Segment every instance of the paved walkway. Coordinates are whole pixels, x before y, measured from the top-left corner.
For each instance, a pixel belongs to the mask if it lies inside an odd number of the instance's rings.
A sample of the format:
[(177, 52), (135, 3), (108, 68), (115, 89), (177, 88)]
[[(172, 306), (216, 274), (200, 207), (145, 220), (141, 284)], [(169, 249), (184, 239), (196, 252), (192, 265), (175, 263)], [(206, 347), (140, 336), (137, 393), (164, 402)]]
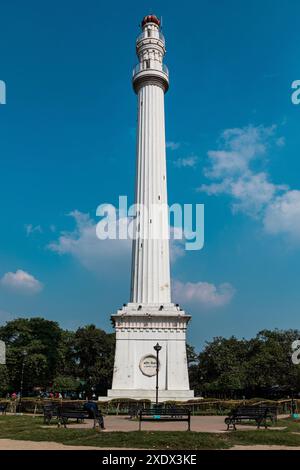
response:
[[(224, 422), (225, 416), (191, 416), (191, 431), (198, 432), (221, 433), (226, 433), (227, 427)], [(110, 415), (105, 417), (105, 432), (110, 432), (117, 431), (124, 432), (137, 431), (139, 427), (139, 422), (135, 420), (131, 420), (125, 416), (114, 416)], [(142, 430), (147, 431), (185, 431), (187, 428), (187, 422), (158, 422), (142, 422)], [(86, 429), (92, 427), (92, 422), (87, 420), (85, 423), (77, 424), (75, 423), (68, 425), (68, 428), (82, 428)], [(240, 425), (242, 426), (237, 426), (239, 430), (249, 430), (256, 429), (256, 425)], [(268, 429), (277, 429), (281, 430), (285, 428), (281, 427), (271, 427)]]

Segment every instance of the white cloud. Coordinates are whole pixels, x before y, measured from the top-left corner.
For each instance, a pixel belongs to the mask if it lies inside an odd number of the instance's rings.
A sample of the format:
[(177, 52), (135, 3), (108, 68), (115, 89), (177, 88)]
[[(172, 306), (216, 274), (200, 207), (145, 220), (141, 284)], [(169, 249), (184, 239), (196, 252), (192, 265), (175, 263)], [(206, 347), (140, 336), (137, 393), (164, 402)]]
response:
[[(70, 232), (61, 232), (58, 240), (49, 244), (47, 248), (61, 255), (67, 254), (71, 255), (81, 263), (87, 269), (97, 272), (104, 272), (114, 266), (116, 270), (122, 265), (130, 263), (131, 240), (113, 240), (109, 239), (103, 240), (98, 239), (96, 233), (96, 222), (91, 219), (89, 215), (76, 210), (68, 214), (75, 220), (75, 229)], [(117, 222), (118, 226), (121, 223), (119, 218)]]
[(300, 241), (300, 190), (290, 190), (281, 196), (276, 198), (268, 207), (265, 212), (263, 221), (266, 232), (273, 234), (277, 234), (282, 233), (287, 235), (291, 239), (295, 241)]
[(275, 137), (276, 126), (265, 127), (261, 126), (255, 127), (249, 126), (242, 129), (235, 128), (226, 130), (222, 133), (220, 143), (224, 148), (220, 150), (208, 152), (209, 164), (204, 170), (204, 174), (211, 182), (208, 184), (204, 184), (198, 189), (211, 195), (224, 194), (231, 196), (233, 200), (232, 207), (234, 211), (241, 211), (256, 217), (264, 210), (265, 206), (271, 202), (277, 192), (286, 189), (282, 186), (276, 185), (270, 181), (269, 176), (265, 171), (254, 170), (252, 167), (256, 160), (261, 158), (266, 155), (267, 151)]
[(205, 192), (210, 195), (214, 195), (225, 194), (229, 195), (233, 198), (232, 209), (235, 212), (241, 211), (256, 218), (272, 200), (277, 191), (284, 189), (284, 186), (277, 186), (270, 182), (268, 176), (265, 172), (254, 173), (248, 171), (238, 178), (225, 178), (223, 181), (201, 186), (200, 190)]
[(166, 144), (166, 148), (170, 148), (171, 150), (175, 150), (179, 148), (180, 147), (180, 143), (179, 142), (167, 141)]
[(232, 210), (242, 212), (260, 220), (265, 231), (270, 234), (285, 234), (290, 238), (300, 240), (299, 191), (290, 189), (287, 185), (274, 183), (266, 171), (262, 171), (256, 168), (257, 160), (265, 159), (271, 146), (283, 147), (285, 143), (285, 137), (276, 137), (276, 125), (268, 127), (260, 126), (256, 127), (250, 126), (239, 129), (229, 129), (224, 131), (221, 136), (220, 144), (223, 148), (218, 151), (208, 151), (209, 164), (204, 170), (205, 176), (211, 181), (207, 184), (203, 184), (198, 190), (211, 195), (218, 195), (222, 194), (229, 195), (232, 199)]
[(243, 128), (226, 129), (221, 135), (220, 142), (221, 150), (212, 150), (207, 153), (210, 161), (210, 166), (205, 169), (204, 174), (210, 179), (221, 179), (229, 176), (240, 175), (249, 170), (249, 166), (252, 161), (265, 154), (270, 144), (269, 140), (274, 135), (276, 128), (275, 126), (266, 127), (262, 126), (254, 127), (253, 125)]
[(223, 283), (218, 286), (207, 282), (198, 282), (194, 283), (190, 282), (185, 283), (178, 281), (173, 281), (173, 295), (176, 302), (197, 305), (200, 307), (221, 307), (229, 303), (232, 299), (235, 293), (234, 287), (229, 283)]
[(35, 225), (30, 224), (26, 224), (25, 227), (26, 235), (28, 236), (36, 232), (38, 233), (42, 233), (42, 227), (39, 225), (33, 226)]
[[(132, 243), (131, 239), (122, 240), (118, 239), (110, 239), (100, 240), (96, 234), (96, 227), (97, 223), (91, 218), (89, 214), (83, 213), (77, 210), (75, 210), (69, 214), (75, 221), (75, 227), (73, 231), (67, 232), (63, 231), (57, 240), (48, 245), (48, 249), (60, 255), (70, 254), (87, 269), (99, 273), (105, 273), (109, 270), (118, 270), (122, 269), (127, 270), (130, 265)], [(174, 262), (185, 254), (185, 239), (174, 239), (171, 235), (170, 246), (170, 254), (171, 262)], [(115, 221), (115, 225), (112, 229), (117, 231), (124, 225), (126, 230), (130, 219), (126, 218), (120, 218)], [(172, 226), (170, 229), (172, 235), (175, 229)]]
[(179, 168), (186, 167), (194, 168), (196, 166), (198, 159), (198, 157), (196, 156), (187, 156), (189, 157), (179, 158), (174, 161), (174, 165)]
[(239, 173), (246, 170), (248, 165), (248, 161), (236, 152), (226, 151), (219, 150), (221, 151), (209, 151), (208, 154), (211, 163), (210, 167), (205, 169), (204, 172), (205, 176), (210, 179), (219, 178), (236, 173)]
[(11, 289), (15, 291), (26, 293), (36, 293), (40, 292), (43, 288), (43, 284), (32, 275), (20, 269), (18, 269), (15, 273), (11, 272), (4, 274), (0, 281), (1, 285), (4, 287)]
[(249, 172), (249, 173), (231, 182), (230, 188), (230, 192), (235, 201), (232, 205), (233, 211), (240, 211), (253, 216), (259, 216), (261, 213), (274, 197), (277, 191), (282, 190), (284, 186), (277, 186), (270, 182), (268, 176), (265, 172), (255, 173)]

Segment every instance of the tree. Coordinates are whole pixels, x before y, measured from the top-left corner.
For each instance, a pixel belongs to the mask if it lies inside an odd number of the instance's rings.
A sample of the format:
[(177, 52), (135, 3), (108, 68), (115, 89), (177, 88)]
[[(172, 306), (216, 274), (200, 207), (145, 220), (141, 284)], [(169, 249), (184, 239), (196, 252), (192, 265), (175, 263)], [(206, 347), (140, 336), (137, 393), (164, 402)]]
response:
[(6, 394), (9, 389), (9, 377), (8, 370), (6, 365), (0, 364), (0, 396)]
[(78, 377), (84, 378), (85, 384), (85, 391), (90, 394), (94, 392), (98, 395), (106, 394), (107, 389), (111, 387), (114, 360), (115, 338), (115, 334), (109, 334), (100, 329), (96, 328), (95, 325), (88, 325), (77, 330), (75, 334), (75, 354), (77, 362)]
[(200, 394), (199, 385), (199, 358), (197, 353), (196, 352), (194, 347), (188, 344), (186, 345), (187, 359), (189, 378), (190, 387), (193, 391), (194, 390)]
[(248, 340), (239, 340), (234, 337), (227, 339), (220, 337), (214, 338), (212, 342), (207, 343), (203, 351), (199, 354), (197, 362), (190, 365), (191, 386), (199, 393), (203, 392), (207, 394), (221, 396), (272, 396), (277, 391), (280, 395), (296, 393), (300, 392), (300, 367), (293, 364), (291, 360), (291, 346), (293, 341), (300, 338), (300, 330), (288, 330), (284, 331), (278, 330), (263, 330), (257, 334), (255, 338)]
[(291, 347), (293, 341), (300, 338), (300, 331), (296, 330), (272, 330), (263, 330), (257, 334), (255, 338), (249, 341), (249, 350), (250, 348), (249, 359), (246, 368), (247, 374), (246, 387), (253, 393), (258, 390), (277, 388), (292, 392), (300, 389), (300, 368), (292, 363), (291, 356), (292, 352)]
[(74, 378), (75, 377), (65, 376), (58, 376), (54, 378), (52, 387), (52, 391), (57, 392), (63, 392), (76, 391), (79, 387), (79, 381)]
[(230, 395), (237, 391), (243, 390), (245, 385), (245, 364), (247, 359), (248, 349), (248, 345), (246, 340), (239, 340), (234, 337), (227, 339), (220, 337), (215, 337), (212, 342), (206, 344), (204, 351), (199, 354), (198, 378), (199, 384), (204, 392), (223, 393)]
[[(6, 342), (7, 356), (7, 368), (9, 372), (9, 378), (10, 386), (15, 390), (20, 390), (21, 374), (22, 367), (24, 361), (24, 390), (30, 390), (35, 387), (46, 387), (51, 383), (60, 363), (61, 356), (60, 355), (61, 329), (57, 323), (37, 317), (28, 319), (21, 318), (9, 322), (4, 326), (0, 327), (0, 339)], [(26, 357), (23, 355), (26, 350)]]
[(104, 394), (111, 385), (114, 357), (114, 350), (115, 338), (114, 334), (108, 334), (92, 325), (80, 328), (75, 332), (62, 330), (57, 323), (41, 318), (35, 318), (27, 319), (21, 318), (9, 322), (4, 326), (0, 327), (0, 339), (6, 342), (7, 356), (7, 367), (0, 369), (0, 377), (2, 383), (1, 394), (8, 390), (19, 391), (21, 384), (21, 372), (24, 364), (24, 379), (23, 388), (24, 392), (30, 391), (36, 387), (40, 387), (44, 389), (54, 388), (58, 391), (69, 390), (76, 390), (79, 384), (83, 384), (84, 389), (89, 393), (93, 391), (97, 394)]
[(59, 352), (60, 360), (58, 365), (57, 372), (60, 376), (64, 376), (77, 377), (78, 373), (78, 366), (76, 357), (75, 342), (75, 332), (66, 330), (61, 330), (61, 340), (59, 344)]

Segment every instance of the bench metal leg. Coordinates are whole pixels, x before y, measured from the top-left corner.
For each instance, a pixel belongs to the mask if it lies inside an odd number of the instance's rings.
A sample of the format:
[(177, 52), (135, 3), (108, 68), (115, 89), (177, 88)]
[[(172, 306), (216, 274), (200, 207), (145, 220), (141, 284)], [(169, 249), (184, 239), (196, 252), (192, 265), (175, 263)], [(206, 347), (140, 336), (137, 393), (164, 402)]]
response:
[(139, 431), (141, 431), (141, 418), (139, 421)]
[(264, 426), (266, 430), (268, 427), (267, 423), (267, 419), (264, 419)]
[(231, 429), (235, 431), (237, 430), (236, 426), (236, 423), (233, 419), (229, 424), (228, 422), (228, 426), (227, 430), (230, 430), (230, 426), (233, 428)]
[(265, 426), (266, 427), (267, 422), (266, 424), (265, 420), (261, 419), (257, 419), (256, 421), (257, 429), (261, 429), (260, 428), (263, 423)]
[(63, 425), (65, 429), (66, 427), (66, 423), (63, 419), (59, 419), (61, 420), (58, 420), (58, 428), (61, 428), (62, 424)]
[(225, 423), (226, 425), (227, 423), (227, 431), (229, 431), (232, 426), (233, 431), (234, 430), (236, 430), (236, 423), (234, 419), (233, 418), (229, 419), (231, 418), (226, 418)]

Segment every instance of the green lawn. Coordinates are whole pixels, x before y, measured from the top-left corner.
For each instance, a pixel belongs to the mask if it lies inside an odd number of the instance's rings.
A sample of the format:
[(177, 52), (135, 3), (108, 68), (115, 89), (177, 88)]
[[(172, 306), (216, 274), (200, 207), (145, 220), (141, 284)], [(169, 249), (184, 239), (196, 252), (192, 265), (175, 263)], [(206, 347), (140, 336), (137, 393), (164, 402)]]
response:
[[(195, 450), (206, 449), (227, 449), (237, 444), (242, 445), (267, 444), (293, 446), (300, 446), (300, 424), (289, 420), (282, 420), (277, 424), (288, 428), (280, 430), (244, 430), (221, 434), (186, 432), (147, 431), (135, 432), (108, 432), (102, 433), (94, 429), (48, 428), (42, 427), (43, 421), (41, 417), (23, 416), (11, 416), (0, 416), (0, 438), (39, 441), (52, 441), (70, 445), (85, 445), (99, 447), (141, 448), (148, 449), (183, 449)], [(299, 435), (293, 433), (299, 431)]]

